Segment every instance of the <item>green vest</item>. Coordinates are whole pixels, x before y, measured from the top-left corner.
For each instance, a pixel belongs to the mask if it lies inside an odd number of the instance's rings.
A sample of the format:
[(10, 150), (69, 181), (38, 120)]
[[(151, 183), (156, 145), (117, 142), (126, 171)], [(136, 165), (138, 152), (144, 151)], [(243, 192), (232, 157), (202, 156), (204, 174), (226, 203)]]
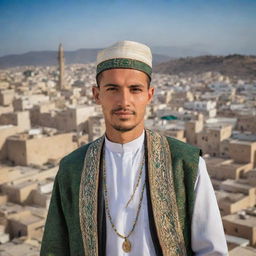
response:
[[(101, 248), (105, 238), (101, 236), (102, 224), (104, 217), (104, 208), (100, 202), (104, 202), (102, 194), (101, 177), (101, 154), (104, 143), (104, 136), (95, 141), (79, 148), (62, 159), (55, 180), (41, 248), (41, 256), (89, 256), (103, 255)], [(150, 222), (155, 228), (155, 234), (151, 233), (153, 240), (159, 242), (160, 247), (158, 255), (170, 256), (179, 255), (193, 255), (190, 242), (191, 234), (191, 224), (194, 202), (194, 187), (197, 175), (200, 150), (195, 147), (172, 138), (163, 136), (146, 129), (146, 139), (145, 148), (147, 163), (147, 173), (149, 212), (151, 217)]]

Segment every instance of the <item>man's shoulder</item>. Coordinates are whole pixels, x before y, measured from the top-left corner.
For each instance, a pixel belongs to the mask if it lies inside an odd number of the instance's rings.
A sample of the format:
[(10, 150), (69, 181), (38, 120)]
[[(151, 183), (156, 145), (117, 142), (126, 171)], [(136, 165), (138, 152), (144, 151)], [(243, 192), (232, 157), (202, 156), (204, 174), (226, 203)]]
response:
[(186, 143), (175, 138), (164, 135), (161, 134), (155, 131), (148, 129), (146, 129), (147, 133), (150, 137), (161, 138), (161, 137), (166, 139), (169, 145), (170, 150), (173, 157), (180, 156), (188, 156), (192, 155), (195, 156), (202, 155), (201, 149), (188, 143)]
[[(168, 137), (166, 136), (170, 149), (171, 153), (171, 157), (174, 164), (175, 165), (180, 165), (178, 164), (182, 162), (183, 170), (186, 174), (186, 177), (194, 183), (196, 179), (198, 171), (199, 158), (202, 154), (202, 153), (201, 149), (188, 143), (179, 140), (172, 137)], [(174, 176), (177, 178), (179, 175)], [(178, 170), (176, 168), (174, 172)]]
[(195, 146), (188, 143), (186, 143), (175, 138), (167, 136), (165, 136), (169, 144), (170, 149), (173, 156), (189, 156), (193, 155), (200, 156), (202, 155), (202, 153), (201, 149)]
[(84, 164), (84, 161), (86, 153), (90, 147), (91, 146), (100, 144), (97, 142), (101, 142), (103, 137), (101, 137), (80, 147), (75, 150), (62, 158), (60, 162), (60, 170), (65, 170), (69, 169), (76, 170), (81, 170)]
[(92, 142), (89, 143), (84, 145), (80, 147), (63, 157), (60, 162), (60, 165), (67, 165), (73, 163), (79, 162), (84, 160), (85, 154)]
[(190, 150), (194, 151), (194, 150), (196, 151), (201, 150), (199, 148), (195, 146), (190, 144), (177, 139), (172, 137), (166, 136), (165, 136), (167, 139), (169, 144), (177, 149), (181, 150), (192, 151)]

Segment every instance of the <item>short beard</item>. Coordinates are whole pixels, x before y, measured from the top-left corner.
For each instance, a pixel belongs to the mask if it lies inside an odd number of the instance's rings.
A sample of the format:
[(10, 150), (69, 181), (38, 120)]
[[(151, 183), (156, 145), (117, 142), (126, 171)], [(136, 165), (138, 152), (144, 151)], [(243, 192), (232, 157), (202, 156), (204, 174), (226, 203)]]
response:
[(136, 125), (128, 127), (119, 126), (115, 125), (111, 126), (116, 130), (122, 133), (128, 132), (132, 130), (136, 127)]

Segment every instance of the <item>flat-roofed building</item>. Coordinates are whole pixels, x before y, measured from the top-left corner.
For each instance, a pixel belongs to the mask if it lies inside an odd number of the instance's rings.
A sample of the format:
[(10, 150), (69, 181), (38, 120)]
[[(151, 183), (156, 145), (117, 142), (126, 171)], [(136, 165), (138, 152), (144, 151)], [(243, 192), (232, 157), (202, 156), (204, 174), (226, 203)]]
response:
[(234, 213), (250, 207), (254, 206), (256, 202), (256, 187), (252, 186), (250, 186), (246, 180), (229, 180), (229, 179), (222, 182), (219, 187), (220, 191), (216, 191), (217, 198), (220, 210), (222, 215), (225, 215)]
[(252, 163), (254, 168), (255, 166), (256, 168), (256, 141), (250, 141), (234, 140), (230, 140), (229, 147), (229, 153), (231, 158), (234, 159), (235, 162), (240, 163)]
[(82, 131), (88, 128), (85, 125), (85, 124), (89, 117), (93, 116), (95, 114), (95, 110), (94, 106), (84, 105), (82, 106), (70, 107), (66, 110), (58, 113), (56, 117), (56, 121), (57, 127), (55, 127), (59, 130), (67, 132), (70, 131)]
[(202, 149), (205, 154), (209, 154), (214, 157), (219, 157), (221, 153), (221, 143), (232, 135), (232, 126), (230, 125), (224, 125), (226, 126), (214, 127), (205, 127), (202, 131), (197, 134), (197, 145)]
[(240, 247), (245, 247), (249, 245), (249, 243), (250, 243), (248, 239), (245, 239), (240, 237), (228, 235), (225, 235), (228, 247), (228, 249), (229, 251), (233, 249), (234, 248), (238, 247), (242, 246)]
[(7, 145), (8, 159), (12, 161), (17, 165), (30, 165), (28, 164), (41, 165), (47, 163), (49, 159), (59, 159), (71, 152), (77, 148), (77, 143), (73, 141), (74, 133), (65, 133), (61, 134), (56, 134), (51, 136), (47, 136), (43, 134), (34, 135), (22, 134), (12, 136), (7, 139)]
[(235, 180), (227, 179), (221, 183), (221, 189), (222, 189), (226, 191), (237, 193), (241, 193), (255, 195), (256, 189), (256, 187), (249, 185), (247, 180)]
[(254, 205), (253, 200), (251, 200), (252, 195), (248, 195), (241, 193), (237, 193), (222, 191), (215, 191), (221, 215), (223, 216), (231, 214), (236, 213), (246, 208), (250, 207)]
[(198, 133), (200, 133), (203, 129), (204, 126), (203, 119), (199, 119), (201, 120), (195, 120), (187, 121), (185, 124), (185, 135), (187, 142), (193, 145), (198, 145), (197, 139)]
[(12, 113), (6, 113), (1, 115), (0, 118), (0, 159), (6, 159), (7, 157), (8, 152), (7, 145), (6, 141), (8, 137), (24, 131), (30, 129), (30, 124), (29, 113), (27, 112), (16, 112)]
[(1, 190), (7, 195), (8, 195), (8, 201), (9, 201), (20, 204), (25, 204), (32, 203), (33, 201), (32, 191), (37, 189), (37, 182), (33, 181), (27, 181), (16, 184), (4, 184), (0, 185)]
[(212, 179), (213, 178), (219, 180), (233, 179), (236, 180), (245, 177), (246, 173), (250, 171), (253, 168), (252, 163), (242, 164), (237, 163), (232, 159), (227, 159), (211, 157), (207, 157), (206, 159), (205, 157), (208, 172)]
[(38, 236), (38, 233), (40, 233), (43, 226), (44, 226), (45, 220), (42, 218), (38, 216), (34, 215), (29, 212), (23, 212), (18, 215), (14, 216), (13, 217), (9, 219), (10, 223), (10, 231), (11, 237), (18, 237), (25, 236), (29, 237)]
[(0, 115), (6, 113), (13, 112), (14, 110), (12, 105), (8, 105), (10, 106), (0, 106)]
[(18, 204), (12, 203), (13, 202), (8, 202), (2, 205), (0, 205), (0, 217), (2, 217), (6, 219), (8, 218), (12, 218), (13, 216), (17, 216), (16, 215), (25, 211), (27, 212), (28, 211), (24, 209), (24, 207)]
[(20, 132), (21, 131), (24, 131), (30, 129), (31, 127), (29, 112), (27, 111), (23, 111), (21, 112), (15, 112), (2, 114), (0, 117), (0, 124), (3, 125), (13, 125), (19, 127)]
[(256, 249), (251, 247), (235, 247), (237, 248), (233, 248), (230, 252), (229, 250), (229, 256), (255, 256), (256, 254)]
[(256, 169), (254, 169), (246, 173), (247, 181), (248, 179), (248, 184), (252, 185), (250, 186), (255, 186), (256, 188)]
[(1, 256), (34, 256), (39, 255), (40, 251), (40, 247), (19, 241), (13, 241), (1, 245)]
[(7, 90), (1, 90), (0, 93), (0, 105), (5, 106), (11, 105), (15, 94), (15, 91), (11, 89)]
[(254, 114), (255, 115), (251, 114), (253, 115), (238, 115), (237, 125), (236, 128), (241, 131), (243, 132), (245, 131), (249, 131), (255, 134), (256, 134), (256, 115)]
[(231, 215), (227, 215), (222, 218), (225, 232), (226, 234), (241, 237), (249, 240), (251, 246), (256, 246), (256, 218), (255, 216), (247, 215), (243, 217), (242, 216), (242, 215), (237, 214), (233, 214)]
[(184, 136), (184, 129), (172, 128), (174, 129), (168, 129), (161, 131), (157, 131), (161, 134), (165, 136), (167, 136), (175, 138), (181, 141), (186, 142), (186, 138)]
[(44, 181), (49, 181), (49, 182), (53, 180), (57, 172), (58, 168), (58, 166), (53, 167), (43, 166), (39, 169), (28, 166), (12, 166), (0, 164), (0, 176), (1, 184), (9, 183), (13, 184), (17, 184), (28, 181), (29, 180), (38, 182), (39, 186), (41, 181), (46, 182)]

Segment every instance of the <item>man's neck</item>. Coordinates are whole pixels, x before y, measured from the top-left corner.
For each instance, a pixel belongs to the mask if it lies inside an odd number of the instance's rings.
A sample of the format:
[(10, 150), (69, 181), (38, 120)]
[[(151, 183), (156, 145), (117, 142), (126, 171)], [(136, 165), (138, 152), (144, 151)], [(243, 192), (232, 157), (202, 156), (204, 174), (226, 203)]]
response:
[(134, 140), (140, 136), (144, 131), (144, 126), (140, 129), (134, 129), (130, 131), (124, 132), (117, 131), (112, 129), (107, 129), (106, 131), (106, 135), (109, 141), (116, 143), (123, 144), (130, 142)]

